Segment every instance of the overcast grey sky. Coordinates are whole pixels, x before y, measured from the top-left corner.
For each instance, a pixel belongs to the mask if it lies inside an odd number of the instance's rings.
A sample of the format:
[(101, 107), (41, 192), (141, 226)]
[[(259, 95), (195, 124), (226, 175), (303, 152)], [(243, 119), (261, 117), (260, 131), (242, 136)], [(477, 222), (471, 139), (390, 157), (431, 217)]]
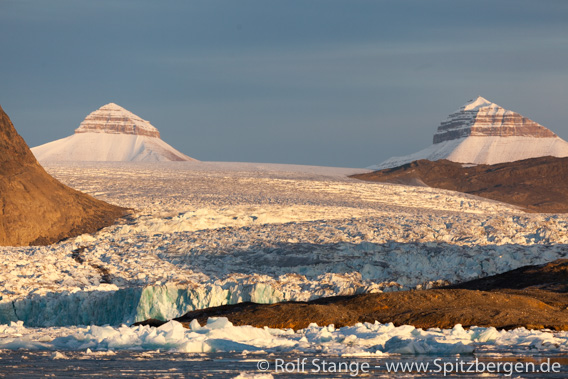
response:
[(429, 145), (439, 121), (477, 94), (535, 120), (568, 140), (568, 0), (453, 1), (273, 0), (182, 1), (118, 0), (0, 0), (0, 103), (31, 147), (70, 135), (88, 113), (111, 101), (152, 122), (160, 131), (163, 139), (184, 153), (201, 160), (267, 162), (362, 167), (377, 163), (391, 156), (408, 154)]

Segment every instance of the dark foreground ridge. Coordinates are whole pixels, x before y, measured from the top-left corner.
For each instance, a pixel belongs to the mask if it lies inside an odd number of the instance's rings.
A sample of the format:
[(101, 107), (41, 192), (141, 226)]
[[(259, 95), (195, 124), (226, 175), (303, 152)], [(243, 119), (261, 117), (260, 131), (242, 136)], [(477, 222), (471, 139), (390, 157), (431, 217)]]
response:
[(421, 185), (462, 192), (511, 204), (519, 206), (530, 212), (557, 213), (568, 213), (568, 157), (559, 158), (549, 156), (491, 165), (479, 165), (466, 167), (462, 164), (446, 160), (431, 161), (427, 160), (419, 160), (395, 168), (382, 170), (369, 173), (353, 175), (352, 177), (363, 180), (413, 185)]
[[(457, 323), (466, 327), (477, 326), (493, 326), (500, 329), (523, 327), (534, 329), (568, 330), (568, 260), (558, 260), (545, 265), (524, 267), (516, 270), (450, 287), (428, 290), (407, 291), (324, 298), (308, 302), (287, 302), (272, 304), (243, 303), (210, 308), (190, 312), (176, 319), (187, 327), (189, 322), (196, 318), (203, 325), (209, 317), (227, 317), (234, 325), (250, 325), (261, 327), (303, 329), (313, 322), (321, 326), (333, 324), (337, 327), (353, 325), (359, 322), (392, 322), (396, 325), (413, 325), (420, 328), (453, 328)], [(157, 320), (148, 320), (138, 324), (158, 326), (165, 322)]]
[(91, 233), (111, 224), (118, 218), (126, 214), (127, 210), (101, 201), (66, 186), (49, 175), (39, 164), (23, 139), (16, 131), (8, 116), (0, 106), (0, 246), (33, 245), (45, 245), (85, 233)]

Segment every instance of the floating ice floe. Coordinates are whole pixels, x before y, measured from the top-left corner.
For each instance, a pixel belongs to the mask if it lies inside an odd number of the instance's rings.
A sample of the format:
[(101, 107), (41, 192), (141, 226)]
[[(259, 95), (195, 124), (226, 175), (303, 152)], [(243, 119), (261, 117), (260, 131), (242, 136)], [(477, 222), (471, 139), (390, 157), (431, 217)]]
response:
[(102, 326), (45, 328), (26, 328), (21, 322), (0, 326), (0, 349), (40, 349), (57, 350), (53, 359), (65, 359), (65, 351), (85, 351), (89, 354), (104, 352), (112, 354), (117, 350), (153, 350), (195, 353), (228, 352), (240, 352), (245, 354), (297, 352), (341, 356), (380, 356), (386, 354), (443, 355), (470, 354), (479, 349), (496, 349), (500, 351), (535, 352), (568, 352), (568, 332), (533, 331), (522, 328), (509, 331), (499, 331), (494, 328), (473, 327), (466, 331), (460, 324), (451, 329), (419, 329), (408, 325), (396, 327), (392, 324), (360, 323), (350, 327), (318, 326), (314, 324), (303, 330), (260, 328), (249, 326), (235, 326), (224, 317), (209, 319), (206, 325), (201, 326), (195, 321), (191, 323), (191, 329), (185, 329), (180, 322), (171, 321), (158, 328), (146, 326), (129, 327), (124, 325), (119, 327)]

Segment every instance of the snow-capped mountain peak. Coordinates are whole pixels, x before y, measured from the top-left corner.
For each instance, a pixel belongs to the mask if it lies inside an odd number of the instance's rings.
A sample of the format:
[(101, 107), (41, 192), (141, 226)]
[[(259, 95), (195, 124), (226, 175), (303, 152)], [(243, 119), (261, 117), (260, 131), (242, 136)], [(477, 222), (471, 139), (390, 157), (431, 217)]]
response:
[(487, 107), (494, 108), (502, 108), (496, 104), (491, 102), (484, 98), (480, 96), (477, 97), (477, 98), (469, 101), (460, 108), (460, 110), (470, 111), (477, 110), (483, 107), (483, 108)]
[(160, 132), (149, 121), (145, 120), (115, 103), (108, 103), (88, 115), (80, 124), (74, 135), (33, 148), (32, 151), (39, 161), (145, 161), (149, 162), (164, 161), (194, 161), (196, 160), (178, 151), (160, 138)]
[(444, 159), (462, 163), (483, 164), (494, 164), (544, 156), (568, 157), (568, 143), (560, 138), (549, 129), (515, 112), (504, 108), (478, 95), (475, 99), (469, 101), (442, 121), (433, 137), (433, 145), (413, 154), (400, 157), (393, 157), (377, 165), (368, 168), (375, 169), (382, 169), (395, 167), (421, 159), (435, 160)]

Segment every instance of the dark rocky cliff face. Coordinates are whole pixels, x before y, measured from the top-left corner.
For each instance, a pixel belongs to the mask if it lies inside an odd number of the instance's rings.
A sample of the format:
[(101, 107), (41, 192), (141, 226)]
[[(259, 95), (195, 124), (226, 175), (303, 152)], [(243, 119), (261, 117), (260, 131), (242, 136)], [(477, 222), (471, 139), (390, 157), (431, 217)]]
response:
[(118, 218), (126, 214), (127, 210), (104, 202), (65, 186), (49, 175), (39, 164), (23, 139), (16, 131), (8, 116), (0, 106), (0, 245), (5, 246), (50, 244), (66, 238), (93, 232), (112, 223)]

